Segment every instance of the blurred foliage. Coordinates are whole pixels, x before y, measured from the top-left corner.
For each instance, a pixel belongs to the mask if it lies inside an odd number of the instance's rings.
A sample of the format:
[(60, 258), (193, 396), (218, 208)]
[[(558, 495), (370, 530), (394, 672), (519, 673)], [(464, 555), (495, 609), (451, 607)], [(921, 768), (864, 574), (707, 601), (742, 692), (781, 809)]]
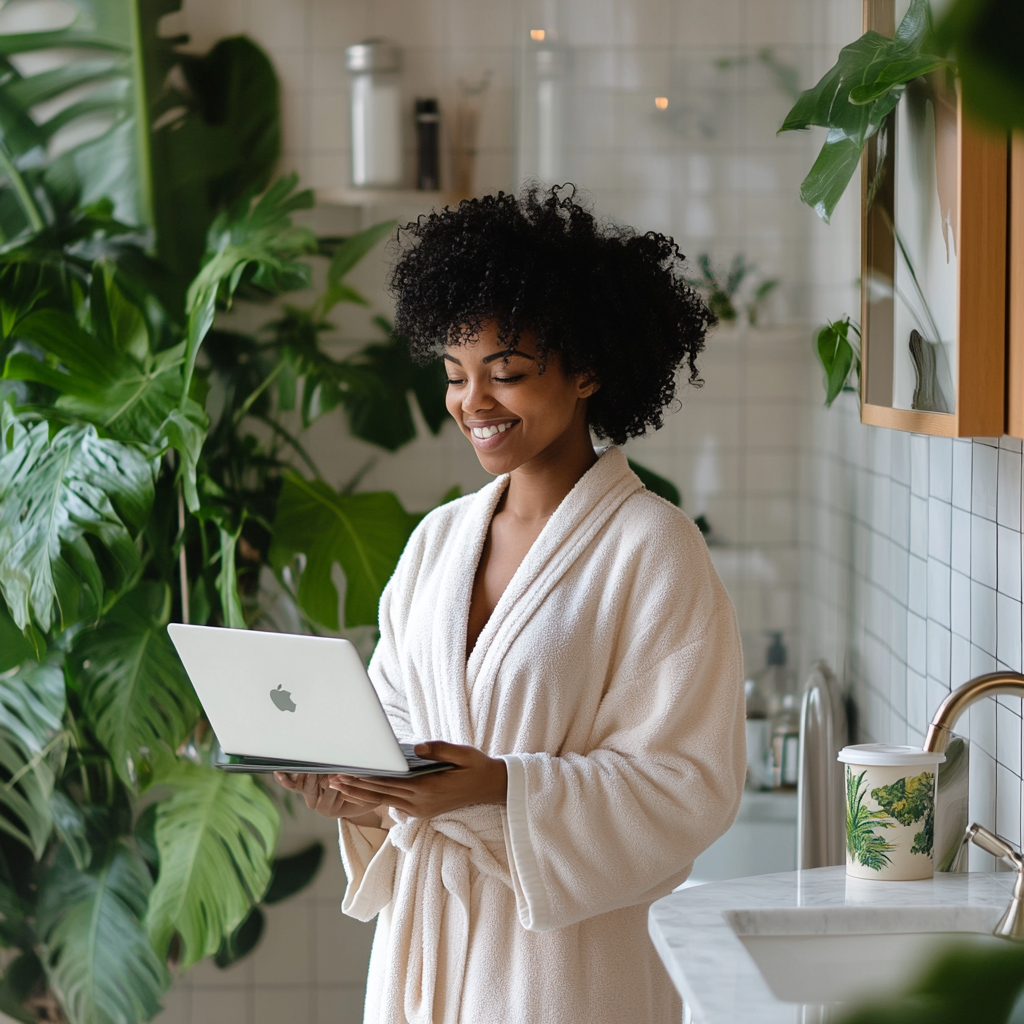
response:
[[(435, 434), (444, 420), (440, 369), (415, 366), (385, 320), (376, 320), (377, 341), (341, 358), (328, 350), (329, 314), (340, 303), (368, 305), (346, 276), (395, 226), (389, 223), (328, 243), (291, 219), (313, 202), (292, 177), (272, 180), (280, 146), (278, 84), (268, 57), (246, 38), (223, 40), (206, 56), (183, 54), (180, 39), (158, 39), (155, 26), (178, 0), (68, 0), (74, 20), (61, 29), (0, 36), (0, 553), (0, 945), (6, 947), (0, 1010), (18, 1019), (127, 1024), (154, 1017), (171, 977), (167, 967), (213, 956), (224, 966), (253, 948), (263, 929), (257, 905), (295, 893), (315, 875), (323, 850), (274, 860), (280, 813), (270, 790), (254, 777), (222, 774), (211, 767), (215, 742), (164, 629), (171, 619), (241, 627), (268, 620), (260, 586), (278, 574), (278, 598), (309, 625), (338, 628), (337, 595), (314, 557), (324, 542), (349, 575), (345, 623), (374, 622), (377, 598), (416, 520), (392, 495), (337, 492), (324, 481), (300, 435), (325, 412), (341, 408), (357, 437), (390, 452), (416, 437), (414, 403)], [(309, 287), (318, 260), (328, 281), (308, 308), (294, 303), (254, 335), (221, 328), (216, 315), (239, 303), (262, 302)], [(25, 55), (57, 50), (64, 62), (30, 74)], [(371, 571), (357, 573), (350, 552), (357, 551)]]
[[(714, 267), (709, 253), (701, 253), (697, 260), (701, 273), (699, 277), (687, 277), (685, 282), (701, 292), (713, 314), (723, 323), (738, 320), (740, 308), (745, 312), (747, 321), (752, 327), (757, 325), (759, 312), (770, 294), (778, 285), (778, 279), (762, 280), (754, 286), (751, 277), (757, 268), (748, 262), (742, 253), (736, 254), (726, 272)], [(744, 281), (753, 286), (744, 288)]]

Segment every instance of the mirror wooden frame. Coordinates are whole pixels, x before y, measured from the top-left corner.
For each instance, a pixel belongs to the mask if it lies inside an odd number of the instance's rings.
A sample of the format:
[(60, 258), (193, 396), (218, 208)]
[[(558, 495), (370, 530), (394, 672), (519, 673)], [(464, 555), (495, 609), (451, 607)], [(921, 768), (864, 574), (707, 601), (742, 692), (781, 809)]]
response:
[(1010, 172), (1008, 283), (1007, 368), (1007, 424), (1006, 433), (1024, 439), (1024, 134), (1017, 133), (1014, 137), (1011, 149)]
[[(877, 402), (879, 391), (892, 390), (892, 356), (872, 363), (870, 319), (867, 284), (871, 267), (895, 274), (895, 240), (878, 207), (868, 208), (868, 190), (878, 151), (879, 136), (870, 139), (861, 164), (861, 318), (862, 340), (861, 419), (864, 423), (920, 433), (950, 437), (997, 436), (1003, 433), (1005, 420), (1007, 217), (1007, 143), (1004, 137), (986, 132), (964, 119), (961, 99), (957, 98), (957, 325), (955, 381), (955, 412), (946, 413), (897, 408)], [(892, 37), (895, 31), (895, 0), (864, 0), (864, 27)], [(1020, 422), (1024, 430), (1024, 375), (1021, 379)], [(1016, 358), (1024, 369), (1024, 345)], [(869, 403), (869, 392), (877, 401)]]

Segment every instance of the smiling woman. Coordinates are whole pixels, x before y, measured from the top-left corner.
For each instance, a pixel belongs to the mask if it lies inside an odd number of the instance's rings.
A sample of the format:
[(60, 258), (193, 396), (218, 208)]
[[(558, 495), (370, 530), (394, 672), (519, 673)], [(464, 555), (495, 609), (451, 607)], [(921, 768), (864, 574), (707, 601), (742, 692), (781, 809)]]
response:
[(420, 356), (444, 357), (447, 409), (495, 482), (428, 515), (414, 532), (380, 602), (380, 640), (369, 675), (399, 739), (456, 769), (414, 779), (279, 776), (317, 812), (340, 819), (341, 852), (349, 882), (342, 910), (363, 921), (378, 917), (364, 1011), (366, 1024), (678, 1024), (680, 1003), (646, 933), (647, 906), (685, 880), (697, 855), (728, 828), (737, 808), (745, 770), (741, 657), (735, 616), (697, 528), (679, 509), (645, 489), (617, 446), (595, 451), (591, 431), (620, 443), (659, 425), (684, 363), (692, 381), (711, 315), (681, 277), (682, 256), (667, 237), (602, 227), (572, 196), (555, 191), (470, 200), (408, 226), (393, 278), (399, 328)]

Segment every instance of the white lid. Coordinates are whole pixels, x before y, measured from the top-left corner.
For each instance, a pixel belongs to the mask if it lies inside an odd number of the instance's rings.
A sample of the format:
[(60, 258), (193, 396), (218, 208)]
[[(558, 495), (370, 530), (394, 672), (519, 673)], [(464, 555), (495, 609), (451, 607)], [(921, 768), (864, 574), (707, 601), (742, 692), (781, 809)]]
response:
[(840, 762), (866, 766), (888, 766), (897, 767), (904, 766), (933, 765), (944, 762), (946, 758), (946, 754), (928, 752), (916, 747), (900, 745), (874, 743), (846, 746), (839, 753), (837, 758)]

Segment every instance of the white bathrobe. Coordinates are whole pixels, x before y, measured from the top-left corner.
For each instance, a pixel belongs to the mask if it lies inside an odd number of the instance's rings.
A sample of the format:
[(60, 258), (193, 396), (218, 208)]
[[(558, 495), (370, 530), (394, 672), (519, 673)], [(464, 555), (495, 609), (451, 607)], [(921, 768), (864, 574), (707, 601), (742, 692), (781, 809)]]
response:
[(679, 1024), (681, 1004), (646, 932), (648, 905), (686, 880), (695, 858), (729, 827), (738, 808), (745, 768), (741, 651), (735, 615), (697, 528), (680, 510), (643, 488), (620, 449), (608, 448), (558, 507), (518, 569), (466, 660), (467, 622), (473, 582), (490, 521), (508, 477), (430, 513), (413, 534), (380, 603), (380, 638), (369, 673), (401, 741), (440, 739), (476, 747), (508, 764), (507, 806), (479, 805), (429, 819), (410, 819), (393, 809), (388, 830), (340, 824), (341, 852), (349, 883), (342, 910), (362, 921), (378, 916), (368, 979), (365, 1024)]

